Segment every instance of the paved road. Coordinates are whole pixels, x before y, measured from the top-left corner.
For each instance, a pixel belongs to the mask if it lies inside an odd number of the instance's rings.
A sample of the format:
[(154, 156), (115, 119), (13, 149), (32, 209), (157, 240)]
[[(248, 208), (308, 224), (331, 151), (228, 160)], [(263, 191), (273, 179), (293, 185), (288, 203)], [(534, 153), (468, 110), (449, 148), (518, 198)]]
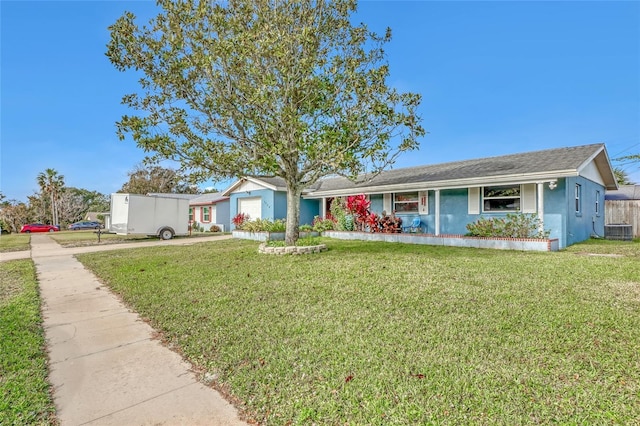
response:
[(46, 234), (35, 235), (31, 235), (31, 251), (2, 257), (3, 261), (12, 258), (31, 257), (35, 263), (42, 298), (44, 326), (50, 360), (50, 380), (54, 389), (54, 399), (58, 417), (63, 425), (247, 425), (241, 421), (235, 408), (222, 398), (218, 392), (198, 382), (189, 365), (178, 355), (153, 338), (154, 330), (141, 320), (136, 313), (129, 310), (79, 262), (74, 258), (73, 254), (105, 250), (117, 250), (154, 245), (192, 244), (210, 240), (230, 238), (225, 236), (125, 244), (116, 244), (85, 247), (63, 248)]

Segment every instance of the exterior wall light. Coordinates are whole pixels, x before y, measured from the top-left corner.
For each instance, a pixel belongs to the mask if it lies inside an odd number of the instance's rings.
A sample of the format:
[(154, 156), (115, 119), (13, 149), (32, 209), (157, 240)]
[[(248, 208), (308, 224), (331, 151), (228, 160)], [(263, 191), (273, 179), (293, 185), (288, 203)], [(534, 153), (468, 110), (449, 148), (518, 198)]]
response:
[(549, 184), (549, 188), (550, 190), (554, 190), (557, 186), (557, 181), (553, 180), (555, 181), (550, 181)]

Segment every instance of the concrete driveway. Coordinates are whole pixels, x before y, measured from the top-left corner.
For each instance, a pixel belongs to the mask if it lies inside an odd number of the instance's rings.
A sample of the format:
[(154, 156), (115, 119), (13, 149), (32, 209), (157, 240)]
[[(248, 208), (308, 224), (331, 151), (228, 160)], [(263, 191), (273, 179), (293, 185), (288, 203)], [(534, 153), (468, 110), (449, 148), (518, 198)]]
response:
[(177, 354), (164, 346), (154, 336), (154, 330), (128, 309), (72, 255), (79, 253), (160, 245), (190, 244), (230, 238), (225, 236), (68, 248), (63, 248), (46, 234), (33, 234), (31, 238), (31, 250), (27, 252), (2, 253), (2, 261), (31, 257), (35, 264), (41, 293), (44, 327), (50, 361), (50, 378), (58, 417), (62, 425), (247, 425), (239, 419), (238, 411), (216, 391), (199, 382), (187, 363)]

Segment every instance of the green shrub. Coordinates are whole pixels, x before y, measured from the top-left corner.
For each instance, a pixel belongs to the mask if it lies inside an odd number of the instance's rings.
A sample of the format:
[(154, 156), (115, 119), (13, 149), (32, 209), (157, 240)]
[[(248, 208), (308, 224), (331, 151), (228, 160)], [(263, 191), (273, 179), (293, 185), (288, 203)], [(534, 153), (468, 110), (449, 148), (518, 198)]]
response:
[(299, 227), (300, 232), (310, 232), (314, 231), (313, 226), (308, 224), (304, 224)]
[(339, 198), (335, 198), (331, 204), (330, 211), (332, 216), (335, 220), (336, 224), (336, 230), (341, 231), (353, 231), (354, 225), (353, 216), (347, 211), (346, 204), (345, 200)]
[(240, 227), (236, 226), (236, 228), (244, 231), (255, 232), (285, 232), (286, 228), (286, 222), (282, 219), (272, 221), (268, 219), (255, 219), (255, 220), (243, 222)]
[(535, 214), (509, 213), (504, 217), (493, 217), (489, 218), (481, 217), (475, 222), (471, 223), (466, 226), (468, 233), (465, 235), (479, 237), (525, 238), (545, 239), (549, 237), (550, 231), (546, 230), (540, 231), (540, 220)]
[(321, 232), (329, 230), (334, 230), (336, 226), (336, 222), (333, 220), (328, 218), (324, 219), (320, 218), (319, 216), (315, 216), (314, 219), (312, 229), (316, 232)]

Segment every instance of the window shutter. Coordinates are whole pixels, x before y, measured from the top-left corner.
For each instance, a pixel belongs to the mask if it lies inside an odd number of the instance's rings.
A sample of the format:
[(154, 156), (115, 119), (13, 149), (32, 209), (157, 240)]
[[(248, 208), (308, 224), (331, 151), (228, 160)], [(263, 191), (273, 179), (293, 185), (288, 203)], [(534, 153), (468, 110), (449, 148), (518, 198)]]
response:
[(423, 215), (427, 215), (428, 213), (428, 191), (419, 191), (418, 195), (419, 197), (419, 214)]
[(480, 214), (480, 187), (473, 187), (468, 189), (468, 214)]
[(392, 212), (392, 194), (390, 193), (387, 193), (383, 194), (383, 209), (387, 214), (391, 214)]
[(536, 213), (536, 184), (523, 184), (522, 187), (522, 198), (521, 200), (522, 204), (521, 209), (522, 213)]

